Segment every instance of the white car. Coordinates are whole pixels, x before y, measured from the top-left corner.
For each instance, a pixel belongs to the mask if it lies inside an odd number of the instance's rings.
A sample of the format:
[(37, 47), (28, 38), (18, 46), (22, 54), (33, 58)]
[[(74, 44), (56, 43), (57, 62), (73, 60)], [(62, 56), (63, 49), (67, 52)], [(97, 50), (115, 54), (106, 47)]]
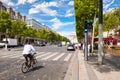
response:
[(3, 42), (0, 43), (0, 48), (3, 48), (5, 45), (5, 43)]
[(68, 44), (67, 47), (67, 51), (71, 50), (74, 51), (75, 51), (75, 48), (73, 44)]

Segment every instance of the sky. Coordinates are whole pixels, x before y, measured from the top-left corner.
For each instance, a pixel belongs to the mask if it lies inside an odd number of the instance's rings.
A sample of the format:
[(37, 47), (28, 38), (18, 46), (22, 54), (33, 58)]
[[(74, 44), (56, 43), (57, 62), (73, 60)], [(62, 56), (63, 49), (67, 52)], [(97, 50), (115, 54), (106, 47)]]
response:
[[(73, 1), (75, 0), (0, 0), (1, 1), (6, 5), (13, 8), (13, 10), (21, 13), (21, 15), (25, 15), (27, 18), (27, 19), (31, 18), (34, 19), (40, 23), (49, 27), (53, 30), (60, 34), (61, 35), (69, 38), (69, 36), (71, 33), (75, 33), (75, 27), (74, 10), (74, 3)], [(104, 12), (105, 12), (114, 8), (120, 7), (120, 0), (103, 0), (103, 8)]]

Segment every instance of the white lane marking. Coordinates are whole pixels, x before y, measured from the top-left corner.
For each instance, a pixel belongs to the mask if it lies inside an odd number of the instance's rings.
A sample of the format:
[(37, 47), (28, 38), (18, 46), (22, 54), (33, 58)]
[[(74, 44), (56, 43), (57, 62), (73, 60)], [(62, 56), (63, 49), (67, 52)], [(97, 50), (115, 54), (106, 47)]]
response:
[(73, 54), (69, 54), (65, 57), (64, 61), (68, 61), (72, 55)]
[[(6, 57), (10, 58), (13, 58), (22, 57), (22, 52), (21, 54), (17, 53), (12, 53), (14, 54), (10, 54), (2, 55), (1, 58), (8, 58)], [(37, 53), (37, 56), (39, 54), (46, 53), (44, 52), (39, 52), (41, 53)]]
[(0, 56), (3, 58), (9, 57), (10, 58), (14, 56), (21, 56), (18, 54), (7, 54), (9, 55)]
[(51, 60), (55, 61), (62, 57), (65, 53), (61, 53), (59, 56)]
[[(39, 52), (41, 53), (38, 53), (36, 54), (37, 58), (39, 54), (40, 55), (46, 52)], [(24, 57), (20, 57), (20, 59), (24, 59)]]
[(46, 60), (53, 56), (59, 54), (56, 52), (54, 53), (51, 54), (51, 55), (41, 59), (42, 60)]
[(49, 53), (46, 53), (36, 57), (36, 58), (40, 58), (47, 55), (51, 54), (51, 52), (47, 52)]
[(19, 55), (10, 57), (11, 58), (15, 58), (22, 57), (22, 55)]

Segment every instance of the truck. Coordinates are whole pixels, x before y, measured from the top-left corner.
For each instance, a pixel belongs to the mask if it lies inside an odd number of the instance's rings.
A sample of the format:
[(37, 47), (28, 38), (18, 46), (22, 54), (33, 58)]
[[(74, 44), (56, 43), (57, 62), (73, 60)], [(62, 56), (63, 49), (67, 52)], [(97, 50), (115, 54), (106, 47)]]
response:
[(66, 46), (66, 42), (64, 41), (61, 42), (62, 46)]
[(0, 47), (4, 47), (5, 45), (6, 43), (7, 45), (7, 47), (16, 47), (17, 45), (17, 39), (9, 38), (6, 39), (5, 37), (2, 41), (1, 43), (0, 41)]

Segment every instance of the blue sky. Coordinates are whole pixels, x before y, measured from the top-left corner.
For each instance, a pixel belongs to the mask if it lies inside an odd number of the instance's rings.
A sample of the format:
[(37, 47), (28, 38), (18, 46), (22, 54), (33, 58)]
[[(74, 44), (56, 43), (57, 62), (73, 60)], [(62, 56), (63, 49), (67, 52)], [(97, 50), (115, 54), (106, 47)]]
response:
[[(23, 15), (27, 16), (27, 18), (32, 18), (36, 20), (42, 24), (46, 25), (52, 29), (53, 30), (60, 34), (69, 38), (69, 36), (71, 33), (75, 33), (75, 27), (74, 14), (73, 1), (75, 0), (0, 0), (1, 1), (6, 5), (12, 7), (13, 9), (14, 10), (19, 12)], [(120, 7), (120, 0), (103, 0), (103, 7), (104, 11), (107, 11), (112, 9), (113, 8)]]

